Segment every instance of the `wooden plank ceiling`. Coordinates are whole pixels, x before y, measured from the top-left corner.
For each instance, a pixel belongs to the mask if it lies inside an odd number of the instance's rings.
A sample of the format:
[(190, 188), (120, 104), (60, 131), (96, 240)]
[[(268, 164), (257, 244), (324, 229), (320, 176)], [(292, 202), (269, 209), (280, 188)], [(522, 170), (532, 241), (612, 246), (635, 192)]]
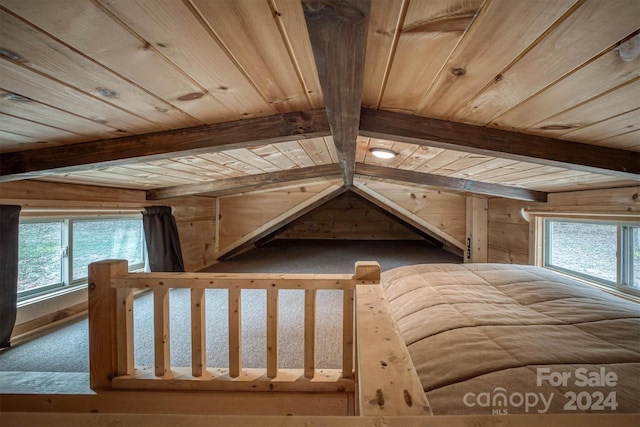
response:
[[(545, 200), (543, 193), (634, 185), (640, 181), (640, 2), (631, 0), (355, 0), (340, 2), (307, 0), (0, 0), (0, 180), (31, 179), (147, 190), (149, 200), (188, 194), (212, 195), (303, 180), (321, 180), (341, 174), (347, 187), (360, 179), (378, 179), (529, 200)], [(369, 150), (375, 147), (391, 149), (398, 155), (386, 161), (373, 157)]]

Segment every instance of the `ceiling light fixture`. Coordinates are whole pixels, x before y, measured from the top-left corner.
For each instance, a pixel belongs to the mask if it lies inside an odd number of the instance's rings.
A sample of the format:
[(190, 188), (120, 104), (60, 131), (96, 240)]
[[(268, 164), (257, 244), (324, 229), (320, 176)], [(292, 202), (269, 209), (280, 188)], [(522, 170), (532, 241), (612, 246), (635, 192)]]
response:
[(626, 62), (630, 62), (637, 58), (640, 54), (640, 34), (636, 34), (635, 36), (625, 41), (618, 46), (618, 52), (621, 58)]
[(371, 148), (369, 151), (376, 157), (383, 159), (389, 159), (393, 158), (398, 154), (392, 150), (388, 149), (380, 148)]

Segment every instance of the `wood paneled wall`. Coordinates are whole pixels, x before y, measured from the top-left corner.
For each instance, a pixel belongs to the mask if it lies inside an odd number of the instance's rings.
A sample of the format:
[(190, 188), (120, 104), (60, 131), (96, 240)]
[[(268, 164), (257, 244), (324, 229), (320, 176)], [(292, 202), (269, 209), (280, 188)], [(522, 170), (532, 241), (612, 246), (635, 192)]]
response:
[(377, 181), (360, 177), (361, 182), (357, 182), (355, 186), (360, 195), (367, 196), (369, 200), (444, 243), (446, 248), (461, 254), (465, 247), (464, 241), (466, 234), (466, 199), (464, 195), (452, 192), (438, 190), (418, 185), (401, 184)]
[(347, 192), (313, 211), (305, 215), (290, 225), (278, 238), (293, 239), (327, 239), (378, 240), (405, 240), (422, 239), (418, 235), (386, 214), (381, 212), (379, 208), (351, 192)]
[(245, 244), (262, 233), (274, 231), (283, 225), (289, 218), (315, 203), (319, 202), (341, 188), (342, 180), (330, 180), (317, 183), (286, 188), (237, 194), (218, 198), (217, 216), (218, 222), (217, 226), (216, 249), (217, 256), (221, 256)]
[(488, 199), (485, 197), (467, 196), (466, 201), (466, 248), (463, 258), (465, 263), (474, 262), (482, 263), (487, 262), (488, 256)]
[(202, 197), (182, 197), (167, 200), (169, 205), (173, 206), (173, 213), (176, 219), (186, 271), (196, 271), (214, 263), (215, 263), (215, 229), (216, 219), (215, 214), (216, 202), (214, 198)]
[(488, 262), (500, 263), (529, 264), (529, 223), (524, 219), (520, 213), (521, 209), (531, 205), (532, 203), (500, 198), (493, 198), (489, 200), (488, 223)]
[(104, 187), (66, 184), (29, 180), (5, 182), (0, 183), (0, 202), (4, 204), (14, 204), (22, 206), (23, 210), (28, 208), (47, 209), (57, 208), (70, 210), (79, 209), (139, 209), (146, 204), (145, 192), (137, 190), (128, 190)]

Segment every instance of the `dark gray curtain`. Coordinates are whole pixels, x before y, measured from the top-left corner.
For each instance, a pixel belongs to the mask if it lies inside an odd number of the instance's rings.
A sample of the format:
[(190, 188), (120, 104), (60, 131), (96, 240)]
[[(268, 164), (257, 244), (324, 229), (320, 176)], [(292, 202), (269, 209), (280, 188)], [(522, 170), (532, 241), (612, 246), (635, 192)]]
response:
[(10, 339), (15, 323), (17, 311), (17, 289), (18, 267), (18, 242), (20, 206), (8, 205), (0, 205), (0, 322), (0, 348), (10, 347)]
[(178, 232), (175, 219), (172, 214), (170, 207), (162, 206), (145, 207), (143, 214), (143, 224), (150, 267), (151, 272), (184, 272), (184, 266)]

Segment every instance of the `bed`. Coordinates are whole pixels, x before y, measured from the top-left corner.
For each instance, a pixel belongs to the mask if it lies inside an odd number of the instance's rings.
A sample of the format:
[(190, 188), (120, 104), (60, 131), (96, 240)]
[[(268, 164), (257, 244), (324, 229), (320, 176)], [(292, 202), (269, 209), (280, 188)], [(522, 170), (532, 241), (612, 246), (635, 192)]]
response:
[(475, 414), (530, 414), (587, 412), (606, 413), (640, 412), (640, 305), (586, 285), (549, 270), (530, 266), (494, 264), (431, 264), (400, 267), (383, 273), (382, 282), (393, 315), (413, 362), (434, 415)]

